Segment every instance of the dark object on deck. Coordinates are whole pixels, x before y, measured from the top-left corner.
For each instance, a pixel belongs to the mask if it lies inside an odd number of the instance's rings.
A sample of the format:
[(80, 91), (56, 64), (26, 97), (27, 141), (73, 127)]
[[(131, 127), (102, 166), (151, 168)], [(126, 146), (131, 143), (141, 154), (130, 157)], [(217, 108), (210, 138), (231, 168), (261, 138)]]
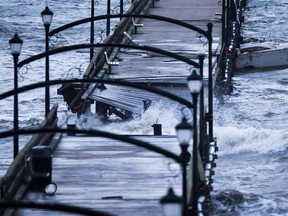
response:
[[(76, 129), (76, 125), (74, 124), (67, 124), (67, 129), (70, 130), (75, 130)], [(68, 132), (67, 135), (70, 136), (74, 136), (77, 134), (74, 132)]]
[(50, 147), (46, 146), (37, 146), (32, 148), (31, 156), (31, 160), (32, 170), (30, 170), (32, 177), (32, 182), (31, 184), (32, 190), (39, 191), (43, 191), (48, 184), (51, 184), (52, 174), (52, 151)]
[(156, 124), (158, 123), (152, 125), (152, 126), (154, 129), (154, 135), (159, 136), (163, 135), (162, 134), (162, 125), (160, 124)]

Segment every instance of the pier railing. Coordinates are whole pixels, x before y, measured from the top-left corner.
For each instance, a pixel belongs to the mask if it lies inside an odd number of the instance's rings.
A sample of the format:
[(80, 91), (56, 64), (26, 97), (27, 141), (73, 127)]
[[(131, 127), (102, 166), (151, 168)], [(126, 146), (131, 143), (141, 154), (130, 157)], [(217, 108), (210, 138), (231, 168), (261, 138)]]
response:
[[(31, 150), (34, 146), (41, 145), (46, 145), (51, 144), (50, 146), (53, 150), (57, 147), (57, 142), (51, 142), (55, 133), (46, 133), (44, 134), (37, 134), (33, 135), (29, 142), (28, 142), (18, 154), (7, 171), (5, 175), (1, 178), (0, 183), (1, 195), (1, 199), (12, 199), (21, 186), (26, 180), (25, 178), (27, 169), (26, 162), (27, 156), (31, 154)], [(57, 115), (57, 111), (58, 105), (54, 105), (48, 115), (45, 119), (38, 127), (40, 130), (45, 128), (49, 129), (56, 128), (58, 119)], [(2, 213), (1, 209), (0, 213)]]
[(235, 58), (237, 58), (237, 53), (240, 48), (240, 44), (243, 40), (240, 34), (241, 25), (244, 20), (243, 14), (243, 10), (246, 5), (246, 0), (222, 0), (222, 40), (221, 38), (222, 43), (220, 55), (219, 59), (218, 64), (220, 68), (220, 72), (216, 79), (223, 85), (225, 91), (230, 92), (233, 90), (232, 83), (232, 77), (234, 76), (235, 68)]

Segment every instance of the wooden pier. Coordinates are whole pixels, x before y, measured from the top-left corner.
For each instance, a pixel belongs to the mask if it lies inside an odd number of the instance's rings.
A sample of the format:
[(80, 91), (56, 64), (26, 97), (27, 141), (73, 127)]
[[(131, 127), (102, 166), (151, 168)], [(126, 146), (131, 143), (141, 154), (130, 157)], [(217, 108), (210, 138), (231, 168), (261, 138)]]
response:
[[(181, 167), (174, 162), (160, 155), (126, 143), (102, 137), (82, 135), (70, 136), (64, 134), (53, 155), (52, 180), (59, 186), (55, 195), (50, 196), (37, 192), (28, 192), (22, 200), (29, 201), (60, 203), (84, 207), (110, 213), (114, 215), (139, 215), (161, 215), (161, 207), (158, 200), (166, 194), (168, 188), (172, 186), (177, 195), (181, 196), (182, 192), (181, 183)], [(189, 100), (191, 96), (186, 85), (186, 79), (191, 73), (191, 68), (185, 63), (166, 56), (142, 50), (124, 49), (105, 49), (97, 52), (86, 72), (84, 78), (100, 78), (126, 81), (155, 87), (166, 90)], [(132, 20), (133, 24), (126, 30), (120, 41), (127, 44), (156, 47), (185, 57), (194, 61), (198, 61), (198, 54), (205, 54), (203, 79), (207, 82), (209, 69), (207, 40), (196, 32), (173, 24), (157, 20), (136, 18)], [(213, 24), (212, 39), (213, 73), (217, 70), (217, 59), (220, 53), (221, 33), (222, 23), (219, 14), (222, 8), (216, 0), (183, 0), (179, 1), (171, 0), (148, 1), (144, 6), (145, 14), (163, 16), (183, 21), (208, 31), (208, 22)], [(75, 84), (75, 97), (67, 99), (68, 107), (76, 113), (79, 101), (89, 104), (93, 101), (104, 104), (105, 108), (113, 113), (111, 106), (115, 109), (124, 110), (124, 114), (114, 113), (119, 116), (124, 115), (131, 116), (131, 113), (144, 112), (145, 108), (142, 102), (147, 99), (153, 101), (158, 100), (159, 96), (153, 96), (141, 90), (136, 90), (106, 85), (104, 91), (97, 91), (98, 84), (85, 85), (80, 87)], [(180, 151), (179, 144), (175, 136), (133, 136), (133, 138), (148, 142), (179, 155)], [(22, 209), (16, 211), (15, 215), (68, 215), (60, 212), (48, 212), (41, 210)], [(200, 158), (198, 169), (201, 181), (205, 178), (204, 167)], [(190, 161), (188, 184), (191, 191), (191, 174), (192, 166)], [(92, 70), (94, 64), (99, 62), (100, 58), (103, 66)], [(58, 93), (72, 92), (64, 86)], [(8, 210), (5, 215), (11, 215), (15, 211)], [(109, 42), (111, 34), (105, 39)], [(139, 0), (133, 3), (138, 4)]]

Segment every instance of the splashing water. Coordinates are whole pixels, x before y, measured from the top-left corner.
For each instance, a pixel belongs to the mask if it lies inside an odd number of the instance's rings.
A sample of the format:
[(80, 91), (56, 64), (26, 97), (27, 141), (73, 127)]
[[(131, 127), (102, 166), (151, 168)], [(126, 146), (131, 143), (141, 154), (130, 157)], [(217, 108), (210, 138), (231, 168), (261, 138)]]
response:
[(75, 115), (66, 113), (60, 121), (59, 126), (64, 127), (68, 123), (74, 123), (78, 129), (93, 129), (106, 131), (115, 133), (119, 134), (140, 135), (153, 135), (153, 129), (152, 125), (157, 123), (162, 125), (162, 135), (175, 135), (175, 127), (179, 122), (181, 118), (181, 111), (177, 105), (163, 100), (151, 104), (153, 105), (140, 116), (135, 115), (132, 120), (126, 121), (121, 120), (114, 116), (112, 116), (108, 122), (103, 122), (101, 118), (96, 114), (89, 111), (84, 115), (83, 115), (78, 118)]

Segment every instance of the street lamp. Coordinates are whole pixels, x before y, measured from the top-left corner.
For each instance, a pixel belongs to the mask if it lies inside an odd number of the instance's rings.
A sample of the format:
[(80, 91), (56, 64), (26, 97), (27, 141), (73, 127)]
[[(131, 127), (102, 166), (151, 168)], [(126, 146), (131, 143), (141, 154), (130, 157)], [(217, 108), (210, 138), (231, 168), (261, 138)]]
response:
[(169, 188), (168, 191), (167, 195), (166, 195), (160, 199), (160, 203), (162, 207), (162, 211), (164, 216), (180, 216), (181, 214), (181, 205), (182, 201), (181, 198), (175, 195), (173, 189), (171, 188)]
[(181, 146), (184, 145), (184, 146), (188, 146), (192, 137), (193, 131), (193, 127), (187, 122), (186, 118), (183, 117), (181, 123), (176, 126), (176, 131), (178, 140)]
[(197, 104), (198, 96), (202, 88), (203, 80), (202, 82), (202, 77), (198, 74), (196, 69), (193, 69), (192, 73), (189, 77), (188, 75), (187, 81), (188, 87), (192, 96), (193, 102), (193, 118), (194, 126), (193, 147), (193, 186), (192, 197), (193, 195), (192, 207), (195, 214), (197, 213), (197, 207), (198, 187), (199, 176), (198, 169), (198, 148), (197, 131), (198, 133), (197, 126)]
[(179, 123), (176, 127), (176, 131), (178, 139), (180, 144), (181, 150), (181, 154), (180, 156), (182, 160), (182, 192), (183, 196), (182, 211), (183, 211), (182, 216), (187, 216), (187, 164), (191, 157), (188, 151), (187, 150), (189, 146), (190, 141), (192, 137), (193, 131), (193, 127), (187, 122), (186, 118), (183, 117), (181, 123)]
[[(14, 90), (17, 90), (18, 88), (18, 63), (19, 57), (22, 47), (23, 42), (19, 37), (17, 33), (14, 36), (9, 42), (12, 56), (13, 56), (14, 66)], [(18, 110), (18, 94), (14, 94), (14, 130), (15, 132), (19, 130)], [(14, 151), (14, 160), (17, 155), (19, 151), (19, 136), (15, 134), (14, 137)]]
[[(45, 52), (49, 52), (49, 28), (52, 21), (53, 13), (49, 8), (50, 7), (46, 6), (44, 11), (41, 12), (41, 15), (42, 19), (45, 29)], [(46, 86), (45, 89), (45, 116), (47, 116), (49, 112), (50, 108), (50, 93), (49, 86)], [(49, 56), (48, 54), (45, 58), (45, 81), (48, 82), (49, 80)]]

